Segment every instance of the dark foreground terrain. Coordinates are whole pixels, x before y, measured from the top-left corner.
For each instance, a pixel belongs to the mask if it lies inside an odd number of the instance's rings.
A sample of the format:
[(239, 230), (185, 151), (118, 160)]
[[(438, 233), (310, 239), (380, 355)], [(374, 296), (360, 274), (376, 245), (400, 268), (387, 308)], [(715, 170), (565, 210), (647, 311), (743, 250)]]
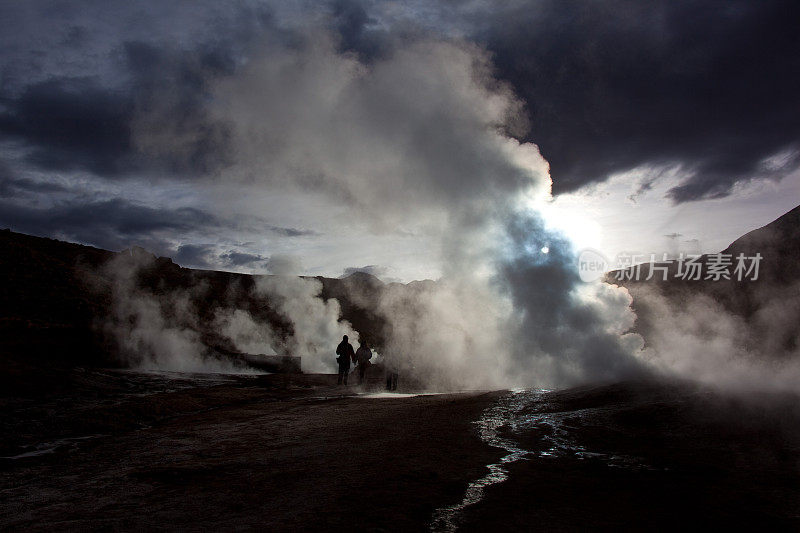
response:
[(511, 530), (583, 531), (588, 530), (619, 530), (652, 531), (713, 530), (800, 531), (800, 405), (796, 396), (771, 393), (714, 390), (690, 384), (645, 382), (581, 388), (545, 393), (524, 391), (500, 400), (510, 422), (498, 429), (498, 443), (511, 446), (523, 459), (507, 464), (508, 479), (487, 489), (482, 500), (464, 510), (460, 518), (463, 531), (484, 531), (499, 524)]
[[(5, 400), (4, 432), (15, 444), (5, 445), (0, 476), (0, 527), (21, 530), (149, 529), (230, 530), (239, 528), (294, 531), (328, 529), (419, 530), (429, 521), (435, 507), (458, 499), (470, 478), (480, 475), (483, 464), (499, 456), (497, 451), (483, 444), (469, 425), (500, 394), (483, 393), (387, 398), (353, 397), (354, 390), (335, 387), (335, 376), (303, 376), (217, 377), (190, 388), (184, 379), (172, 384), (168, 376), (89, 371), (72, 377), (77, 388), (54, 398)], [(100, 388), (104, 399), (92, 398), (91, 388)]]
[(685, 384), (630, 383), (546, 393), (540, 391), (378, 396), (356, 388), (336, 388), (334, 375), (200, 376), (75, 369), (33, 393), (3, 396), (0, 472), (0, 528), (14, 530), (349, 530), (366, 531), (481, 530), (535, 530), (735, 528), (800, 530), (800, 411), (795, 396), (717, 393)]

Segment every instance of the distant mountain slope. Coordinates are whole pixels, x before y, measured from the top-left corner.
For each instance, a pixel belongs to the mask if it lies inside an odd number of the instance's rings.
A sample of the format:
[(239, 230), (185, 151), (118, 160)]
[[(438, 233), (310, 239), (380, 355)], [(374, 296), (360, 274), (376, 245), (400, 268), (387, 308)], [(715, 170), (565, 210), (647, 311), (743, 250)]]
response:
[[(226, 272), (196, 270), (180, 267), (167, 258), (157, 258), (138, 248), (117, 253), (86, 246), (1, 230), (0, 239), (0, 356), (34, 363), (38, 361), (49, 365), (110, 364), (118, 359), (117, 346), (103, 326), (114, 311), (114, 288), (120, 283), (104, 266), (122, 257), (141, 260), (132, 284), (157, 300), (178, 292), (185, 293), (195, 317), (190, 323), (176, 323), (176, 327), (193, 329), (204, 346), (219, 353), (236, 355), (237, 349), (214, 325), (218, 309), (243, 310), (260, 323), (267, 324), (279, 342), (293, 335), (292, 323), (277, 310), (274, 301), (255, 295), (256, 276)], [(638, 280), (619, 271), (609, 272), (605, 281), (627, 287), (634, 299), (633, 304), (638, 316), (636, 329), (646, 337), (654, 319), (647, 301), (654, 293), (666, 297), (677, 310), (687, 299), (700, 295), (708, 295), (730, 312), (746, 319), (756, 316), (766, 305), (778, 299), (796, 303), (800, 314), (800, 211), (798, 207), (769, 224), (739, 238), (722, 252), (730, 255), (761, 256), (758, 280), (686, 280), (676, 277), (677, 263), (666, 264), (668, 275), (665, 282), (658, 275), (648, 281), (649, 268), (643, 265)], [(378, 303), (390, 291), (400, 290), (401, 300), (413, 301), (419, 290), (430, 286), (431, 281), (413, 282), (407, 285), (385, 284), (370, 274), (357, 273), (342, 279), (316, 277), (322, 285), (320, 297), (325, 301), (335, 297), (341, 308), (341, 317), (379, 348), (389, 332)], [(797, 328), (788, 328), (783, 344), (790, 347), (798, 342)], [(789, 306), (783, 319), (791, 322), (795, 309)], [(700, 262), (707, 263), (710, 257), (704, 256)]]
[[(635, 295), (636, 289), (646, 287), (650, 290), (656, 290), (680, 303), (680, 298), (694, 294), (706, 294), (723, 304), (729, 311), (746, 318), (752, 315), (761, 305), (761, 297), (767, 292), (779, 291), (781, 287), (788, 287), (800, 280), (800, 205), (774, 221), (739, 238), (720, 253), (729, 255), (732, 264), (729, 269), (730, 279), (705, 279), (708, 266), (712, 259), (708, 254), (701, 256), (697, 262), (703, 266), (701, 280), (682, 279), (679, 274), (679, 262), (656, 263), (655, 267), (667, 267), (667, 280), (663, 281), (663, 271), (655, 270), (649, 281), (651, 264), (640, 264), (638, 275), (635, 267), (608, 272), (605, 278), (607, 282), (627, 287)], [(757, 279), (752, 281), (753, 273), (737, 281), (734, 271), (739, 253), (750, 259), (760, 253)]]
[[(276, 311), (269, 301), (252, 297), (256, 276), (226, 272), (196, 270), (180, 267), (167, 258), (157, 258), (139, 248), (116, 253), (91, 247), (1, 230), (0, 238), (0, 355), (30, 362), (60, 365), (111, 364), (117, 359), (115, 344), (103, 331), (103, 322), (112, 312), (113, 299), (112, 288), (118, 281), (103, 266), (122, 255), (143, 258), (146, 266), (137, 270), (135, 280), (136, 287), (157, 298), (184, 289), (197, 313), (197, 323), (184, 326), (196, 328), (204, 344), (220, 353), (237, 353), (234, 345), (212, 327), (218, 309), (242, 309), (284, 338), (292, 334), (292, 325)], [(355, 329), (378, 345), (382, 341), (383, 321), (373, 312), (385, 283), (368, 274), (358, 273), (343, 279), (318, 278), (322, 285), (321, 298), (335, 298), (340, 302), (343, 319), (349, 321)]]
[[(727, 317), (719, 316), (720, 320), (729, 318), (742, 321), (742, 327), (747, 329), (737, 333), (746, 339), (744, 350), (777, 356), (794, 354), (800, 345), (800, 269), (800, 205), (769, 224), (750, 232), (736, 240), (721, 253), (731, 260), (730, 279), (706, 279), (709, 265), (714, 261), (714, 254), (704, 255), (697, 261), (704, 267), (701, 280), (682, 279), (678, 274), (679, 264), (675, 261), (653, 265), (653, 277), (649, 279), (651, 265), (640, 265), (637, 280), (635, 267), (609, 272), (604, 279), (609, 283), (621, 285), (628, 289), (633, 299), (633, 308), (637, 315), (635, 330), (648, 339), (660, 328), (665, 301), (673, 314), (685, 313), (689, 304), (705, 297), (716, 303), (720, 313), (728, 313)], [(740, 253), (746, 258), (760, 257), (757, 279), (753, 279), (755, 271), (739, 280), (733, 273)], [(658, 267), (667, 268), (667, 280), (662, 279), (663, 272)], [(711, 321), (715, 317), (703, 317)]]
[(763, 227), (750, 232), (736, 240), (721, 253), (730, 254), (734, 257), (741, 253), (748, 255), (758, 252), (763, 256), (761, 273), (765, 282), (773, 284), (784, 284), (791, 283), (800, 279), (800, 205), (769, 224)]

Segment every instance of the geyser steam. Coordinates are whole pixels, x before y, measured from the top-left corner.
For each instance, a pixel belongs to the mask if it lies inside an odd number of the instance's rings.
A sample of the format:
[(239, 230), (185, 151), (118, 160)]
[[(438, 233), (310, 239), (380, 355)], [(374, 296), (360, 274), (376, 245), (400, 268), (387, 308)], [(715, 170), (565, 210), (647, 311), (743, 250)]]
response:
[(204, 287), (195, 287), (190, 290), (174, 290), (156, 297), (153, 293), (143, 288), (140, 283), (142, 275), (156, 266), (156, 258), (142, 249), (135, 248), (123, 252), (104, 265), (102, 272), (111, 287), (111, 316), (107, 317), (102, 327), (109, 338), (117, 343), (118, 354), (131, 366), (149, 370), (153, 369), (184, 372), (237, 372), (242, 370), (231, 363), (214, 358), (200, 339), (197, 310), (192, 303), (193, 292), (204, 291)]
[(569, 241), (546, 230), (534, 206), (550, 197), (548, 165), (533, 144), (521, 144), (509, 135), (525, 126), (518, 121), (522, 104), (507, 86), (493, 78), (488, 54), (476, 46), (462, 42), (421, 40), (399, 46), (385, 57), (365, 65), (351, 55), (339, 53), (328, 34), (316, 30), (291, 46), (269, 44), (237, 74), (215, 82), (210, 114), (228, 126), (234, 139), (236, 164), (225, 173), (225, 183), (327, 195), (334, 205), (347, 205), (347, 218), (377, 232), (418, 231), (437, 234), (443, 245), (439, 259), (443, 277), (437, 284), (417, 285), (414, 295), (390, 289), (376, 311), (389, 323), (385, 354), (405, 360), (407, 367), (434, 386), (495, 386), (503, 384), (564, 384), (592, 378), (614, 378), (640, 371), (636, 356), (643, 343), (635, 336), (622, 334), (633, 322), (626, 291), (603, 285), (581, 286), (575, 271)]
[[(210, 288), (206, 281), (192, 283), (189, 288), (152, 286), (152, 281), (177, 266), (140, 249), (132, 249), (116, 256), (104, 266), (103, 272), (112, 290), (112, 315), (102, 324), (108, 337), (117, 343), (118, 354), (130, 365), (137, 368), (190, 372), (236, 372), (249, 371), (244, 364), (236, 364), (215, 352), (201, 336), (211, 328), (217, 337), (228, 341), (237, 351), (251, 354), (282, 355), (291, 354), (302, 358), (303, 371), (328, 372), (334, 369), (332, 349), (346, 333), (356, 342), (359, 336), (346, 321), (340, 320), (339, 303), (333, 299), (323, 301), (320, 297), (322, 286), (319, 280), (289, 275), (298, 267), (277, 256), (271, 263), (275, 275), (256, 277), (255, 287), (247, 292), (245, 299), (263, 308), (268, 307), (292, 327), (287, 335), (273, 330), (270, 322), (257, 319), (247, 310), (237, 306), (235, 295), (229, 295), (228, 301), (219, 302), (210, 325), (202, 322), (198, 302), (206, 302)], [(241, 287), (228, 287), (238, 293)]]
[[(338, 51), (335, 42), (325, 31), (315, 28), (295, 35), (289, 44), (266, 43), (233, 74), (206, 80), (210, 95), (204, 117), (229, 136), (231, 164), (205, 185), (223, 212), (228, 201), (253, 191), (313, 198), (332, 233), (433, 235), (441, 244), (435, 256), (419, 259), (438, 262), (440, 281), (388, 286), (373, 311), (387, 323), (381, 353), (432, 387), (561, 386), (591, 380), (614, 380), (651, 371), (706, 376), (739, 347), (721, 340), (739, 338), (734, 320), (719, 322), (712, 340), (692, 334), (695, 318), (662, 308), (663, 320), (646, 350), (639, 335), (627, 333), (635, 322), (628, 290), (601, 282), (581, 283), (575, 265), (575, 252), (568, 238), (548, 229), (539, 209), (550, 197), (549, 168), (535, 145), (515, 141), (524, 131), (522, 105), (507, 85), (494, 78), (490, 59), (480, 47), (459, 41), (405, 39), (370, 64)], [(321, 301), (319, 281), (290, 276), (300, 272), (278, 256), (270, 264), (281, 277), (260, 279), (252, 298), (268, 298), (295, 330), (292, 339), (281, 339), (244, 310), (220, 310), (216, 327), (242, 351), (302, 355), (306, 371), (333, 371), (333, 348), (342, 334), (357, 335), (340, 319), (336, 300)], [(148, 302), (134, 299), (126, 303), (148, 320), (140, 320), (173, 364), (196, 342), (190, 330), (172, 327), (149, 311)], [(159, 139), (158, 150), (182, 153), (186, 134), (177, 123), (152, 133), (143, 126), (161, 122), (143, 117), (136, 135)], [(134, 341), (152, 352), (150, 336), (133, 335)], [(746, 375), (753, 366), (722, 365)], [(692, 309), (706, 309), (712, 304), (693, 302)]]

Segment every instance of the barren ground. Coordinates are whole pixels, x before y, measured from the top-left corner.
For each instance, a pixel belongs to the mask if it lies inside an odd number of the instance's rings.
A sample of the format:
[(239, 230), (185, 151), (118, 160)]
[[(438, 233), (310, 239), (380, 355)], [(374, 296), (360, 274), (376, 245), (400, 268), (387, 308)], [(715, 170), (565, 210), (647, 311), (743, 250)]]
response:
[[(3, 460), (0, 475), (0, 523), (6, 528), (23, 530), (148, 529), (216, 530), (251, 528), (270, 530), (356, 529), (361, 530), (423, 530), (437, 506), (458, 502), (469, 480), (482, 474), (485, 465), (501, 454), (481, 442), (470, 423), (501, 393), (470, 393), (391, 398), (366, 398), (346, 396), (354, 390), (335, 387), (335, 376), (268, 376), (234, 383), (125, 397), (109, 405), (61, 396), (61, 409), (52, 408), (54, 427), (32, 424), (31, 409), (48, 409), (44, 399), (32, 406), (18, 402), (11, 405), (20, 419), (6, 418), (6, 430), (16, 430), (17, 447), (3, 453), (29, 456)], [(21, 444), (26, 438), (61, 443), (52, 453), (37, 454), (35, 448)], [(90, 438), (69, 441), (67, 435)]]

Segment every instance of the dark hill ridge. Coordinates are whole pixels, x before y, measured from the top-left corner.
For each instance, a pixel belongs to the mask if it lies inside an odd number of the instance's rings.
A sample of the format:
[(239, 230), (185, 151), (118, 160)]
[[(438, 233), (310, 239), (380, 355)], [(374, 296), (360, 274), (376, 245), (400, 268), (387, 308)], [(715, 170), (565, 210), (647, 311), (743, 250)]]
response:
[(1, 230), (0, 235), (0, 277), (0, 349), (6, 354), (23, 356), (27, 361), (42, 358), (66, 364), (77, 362), (96, 362), (101, 359), (103, 350), (102, 342), (92, 333), (92, 325), (95, 317), (103, 315), (109, 305), (107, 288), (94, 295), (88, 293), (90, 287), (102, 287), (103, 283), (94, 273), (114, 255), (111, 251)]
[[(29, 363), (41, 362), (50, 365), (108, 365), (117, 359), (115, 344), (104, 332), (101, 324), (112, 314), (113, 288), (117, 282), (103, 267), (125, 253), (132, 258), (146, 259), (146, 266), (137, 271), (135, 286), (158, 298), (183, 289), (191, 295), (191, 303), (197, 314), (197, 323), (188, 326), (196, 329), (204, 345), (218, 353), (233, 355), (237, 353), (229, 339), (218, 334), (212, 324), (216, 309), (244, 309), (259, 322), (266, 323), (282, 339), (292, 335), (292, 325), (266, 300), (252, 297), (256, 277), (244, 274), (183, 268), (164, 257), (157, 258), (139, 247), (116, 253), (92, 247), (2, 230), (0, 234), (0, 355)], [(800, 301), (796, 282), (800, 277), (800, 210), (799, 206), (773, 222), (734, 241), (723, 253), (753, 255), (759, 252), (762, 256), (758, 281), (688, 281), (675, 278), (676, 263), (668, 264), (669, 276), (665, 283), (656, 278), (646, 282), (647, 266), (643, 264), (640, 280), (617, 280), (615, 271), (607, 275), (607, 282), (623, 285), (631, 291), (638, 317), (637, 329), (646, 336), (648, 324), (647, 294), (654, 289), (669, 298), (678, 308), (686, 298), (696, 294), (707, 294), (731, 311), (745, 318), (752, 316), (766, 300), (776, 297)], [(370, 274), (358, 272), (341, 279), (317, 277), (322, 285), (321, 297), (325, 300), (335, 298), (341, 305), (341, 317), (379, 348), (385, 340), (388, 325), (379, 312), (378, 303), (387, 290), (403, 290), (401, 303), (412, 304), (418, 291), (430, 286), (433, 281), (413, 282), (406, 285), (384, 283)], [(794, 336), (787, 343), (797, 342)]]
[[(648, 280), (651, 264), (640, 264), (638, 280), (633, 267), (609, 272), (606, 276), (606, 281), (627, 287), (633, 293), (638, 288), (656, 289), (663, 294), (676, 300), (691, 294), (707, 294), (722, 304), (730, 311), (745, 318), (752, 316), (762, 304), (761, 297), (767, 292), (789, 287), (800, 280), (800, 205), (768, 224), (748, 233), (731, 243), (721, 254), (729, 254), (733, 263), (730, 269), (731, 279), (709, 280), (704, 279), (696, 280), (681, 279), (678, 274), (678, 261), (654, 264), (668, 269), (667, 280), (663, 281), (661, 272), (656, 270), (652, 279)], [(743, 254), (747, 258), (761, 254), (757, 280), (745, 279), (738, 281), (733, 275), (738, 254)], [(703, 279), (710, 260), (706, 253), (698, 261), (703, 267)], [(625, 273), (632, 279), (619, 279)], [(791, 291), (786, 296), (795, 295)]]
[(721, 253), (730, 254), (734, 257), (741, 253), (751, 255), (757, 252), (763, 256), (762, 267), (763, 279), (772, 284), (787, 284), (792, 283), (800, 279), (800, 205), (764, 227), (751, 231), (735, 241)]
[[(246, 309), (257, 321), (265, 323), (282, 338), (290, 337), (293, 325), (273, 309), (268, 300), (253, 298), (254, 276), (237, 273), (189, 269), (178, 266), (168, 258), (154, 256), (139, 247), (116, 253), (92, 247), (2, 230), (0, 234), (0, 277), (0, 354), (27, 363), (41, 362), (50, 365), (108, 365), (116, 361), (115, 344), (103, 331), (102, 323), (111, 313), (113, 302), (112, 286), (119, 282), (103, 267), (116, 258), (127, 255), (145, 265), (137, 270), (135, 286), (159, 299), (175, 291), (186, 291), (197, 313), (198, 331), (204, 344), (220, 354), (237, 354), (229, 339), (218, 335), (211, 325), (216, 309)], [(357, 273), (342, 279), (316, 278), (322, 283), (322, 299), (336, 298), (341, 306), (342, 318), (377, 345), (382, 342), (384, 322), (373, 310), (385, 284), (367, 273)]]
[[(605, 278), (607, 282), (624, 286), (630, 291), (637, 318), (635, 329), (647, 339), (657, 324), (657, 314), (653, 309), (654, 296), (663, 296), (676, 313), (685, 308), (687, 303), (698, 296), (709, 296), (731, 315), (743, 319), (752, 330), (750, 335), (752, 344), (748, 349), (754, 349), (767, 343), (773, 347), (771, 355), (776, 355), (780, 352), (790, 353), (800, 345), (800, 327), (773, 327), (779, 323), (796, 324), (800, 321), (800, 205), (768, 224), (748, 233), (731, 243), (721, 254), (729, 254), (732, 259), (731, 280), (684, 280), (677, 276), (678, 262), (661, 263), (656, 266), (666, 266), (668, 270), (667, 280), (663, 281), (658, 270), (651, 280), (647, 280), (651, 265), (641, 264), (639, 279), (618, 279), (623, 272), (633, 278), (634, 268), (609, 272)], [(732, 275), (739, 253), (747, 258), (761, 254), (758, 278), (738, 280)], [(710, 260), (710, 255), (704, 255), (698, 260), (703, 266), (703, 278)]]

